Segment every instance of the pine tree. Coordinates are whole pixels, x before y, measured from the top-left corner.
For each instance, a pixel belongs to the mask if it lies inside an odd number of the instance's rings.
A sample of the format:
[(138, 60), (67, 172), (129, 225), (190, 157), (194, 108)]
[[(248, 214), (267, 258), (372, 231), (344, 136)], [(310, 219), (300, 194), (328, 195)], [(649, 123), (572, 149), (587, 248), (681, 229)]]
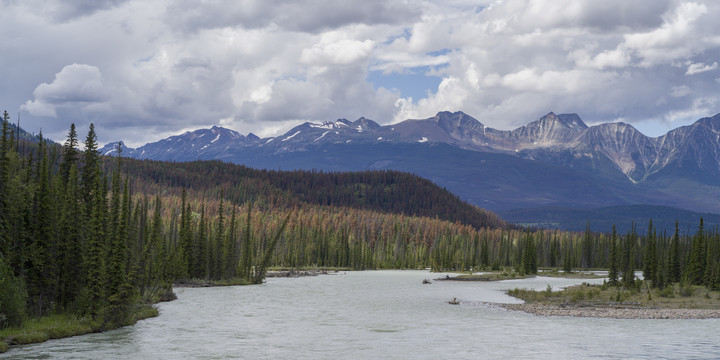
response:
[(46, 142), (41, 140), (38, 147), (37, 178), (37, 187), (33, 203), (34, 221), (32, 225), (32, 242), (30, 248), (30, 265), (28, 269), (28, 288), (33, 314), (42, 315), (51, 310), (52, 303), (56, 298), (57, 290), (57, 267), (56, 260), (57, 250), (55, 222), (54, 195), (52, 191), (49, 170), (49, 161), (46, 149)]
[[(84, 145), (85, 147), (83, 162), (83, 166), (81, 170), (82, 185), (83, 197), (86, 204), (92, 203), (93, 192), (96, 188), (96, 184), (100, 175), (100, 171), (99, 154), (97, 150), (97, 137), (94, 128), (94, 124), (91, 123), (89, 129)], [(87, 206), (88, 215), (92, 210), (92, 206)]]
[(587, 223), (586, 228), (583, 239), (582, 246), (582, 267), (587, 269), (594, 266), (593, 261), (593, 247), (589, 223)]
[(10, 172), (9, 165), (8, 153), (10, 149), (10, 144), (8, 140), (8, 115), (6, 110), (3, 115), (2, 132), (0, 135), (0, 257), (4, 257), (8, 256), (10, 245), (10, 239), (8, 235), (9, 229), (9, 218), (8, 214), (9, 208), (8, 204), (9, 192), (8, 186), (9, 182), (9, 176)]
[(643, 275), (644, 279), (649, 281), (654, 285), (657, 281), (656, 277), (657, 273), (657, 256), (656, 235), (654, 226), (652, 220), (650, 220), (645, 247), (644, 259), (643, 264)]
[(483, 268), (487, 268), (490, 264), (490, 257), (488, 241), (487, 236), (484, 236), (482, 241), (481, 248), (481, 264)]
[(627, 234), (623, 248), (622, 256), (623, 272), (622, 283), (625, 288), (630, 288), (634, 286), (635, 279), (634, 270), (635, 265), (634, 256), (634, 251), (635, 243), (637, 239), (637, 233), (636, 235), (634, 224), (633, 224), (631, 232)]
[(671, 241), (668, 256), (668, 260), (667, 264), (668, 268), (668, 282), (673, 283), (681, 281), (681, 272), (679, 247), (679, 237), (678, 222), (676, 219), (675, 226), (675, 231)]
[(609, 264), (608, 280), (608, 284), (612, 286), (618, 286), (618, 262), (617, 239), (617, 234), (615, 224), (612, 228), (612, 233), (610, 241)]
[(181, 277), (186, 278), (190, 276), (191, 272), (191, 267), (192, 233), (190, 225), (190, 221), (191, 211), (190, 206), (187, 202), (187, 197), (185, 188), (183, 188), (181, 198), (181, 213), (179, 235), (178, 233), (179, 241), (179, 251), (181, 258), (181, 267), (182, 273)]
[(71, 303), (84, 285), (86, 262), (85, 255), (86, 247), (84, 241), (84, 231), (86, 218), (79, 188), (77, 163), (71, 165), (65, 188), (59, 222), (58, 243), (59, 284), (58, 303), (63, 309)]
[(211, 257), (211, 278), (217, 280), (221, 278), (224, 267), (223, 261), (224, 257), (222, 253), (225, 234), (224, 215), (224, 191), (221, 191), (220, 200), (218, 210), (218, 218), (215, 229), (215, 234), (213, 240), (211, 242), (212, 246)]
[(704, 228), (703, 219), (701, 216), (699, 230), (693, 238), (690, 255), (686, 268), (685, 275), (690, 283), (695, 285), (699, 285), (703, 284), (704, 278), (705, 255), (706, 250), (704, 238)]
[(567, 273), (571, 273), (575, 265), (574, 257), (572, 249), (572, 247), (569, 243), (566, 247), (564, 256), (563, 257), (563, 271)]
[(110, 232), (107, 237), (108, 243), (108, 260), (107, 269), (108, 282), (107, 294), (112, 295), (118, 293), (123, 285), (127, 280), (127, 249), (126, 245), (128, 237), (128, 232), (127, 227), (129, 207), (129, 196), (127, 182), (121, 187), (121, 181), (120, 170), (122, 158), (117, 156), (117, 165), (113, 173), (111, 183), (111, 196), (109, 220), (110, 226), (109, 228)]
[(63, 159), (60, 165), (60, 174), (63, 184), (67, 183), (72, 165), (76, 164), (78, 157), (78, 149), (77, 151), (78, 142), (77, 133), (75, 128), (75, 124), (73, 122), (68, 133), (68, 137), (63, 146)]
[(207, 241), (206, 234), (205, 211), (205, 207), (204, 203), (201, 207), (200, 220), (198, 226), (197, 235), (195, 239), (195, 247), (194, 276), (195, 278), (204, 279), (208, 277), (207, 264)]
[(528, 230), (522, 252), (522, 265), (521, 272), (524, 274), (537, 274), (537, 262), (536, 249), (533, 237)]
[(90, 217), (88, 226), (89, 230), (87, 245), (88, 250), (87, 267), (87, 287), (89, 294), (89, 302), (87, 312), (94, 320), (103, 315), (103, 310), (106, 304), (106, 265), (105, 261), (106, 253), (105, 239), (106, 233), (106, 202), (104, 194), (102, 182), (100, 177), (96, 177), (94, 189), (90, 193), (92, 197)]
[(252, 237), (251, 226), (252, 210), (253, 204), (250, 202), (246, 216), (246, 223), (244, 233), (242, 240), (242, 247), (240, 268), (241, 270), (240, 277), (250, 280), (252, 275), (253, 261), (253, 249), (254, 247)]
[(718, 244), (717, 227), (714, 235), (713, 232), (709, 232), (705, 240), (706, 244), (706, 249), (704, 269), (704, 277), (703, 282), (705, 286), (711, 288), (714, 282), (714, 278), (715, 276), (714, 271), (718, 256), (720, 244)]
[(664, 256), (659, 256), (657, 271), (653, 285), (653, 286), (659, 288), (657, 289), (663, 290), (666, 286), (668, 282), (668, 270), (667, 263)]
[(224, 277), (228, 279), (236, 277), (237, 273), (239, 259), (238, 258), (237, 233), (236, 234), (237, 226), (236, 221), (237, 215), (236, 206), (233, 206), (231, 216), (230, 225), (225, 238), (224, 247), (225, 260), (224, 261), (225, 266), (224, 273)]

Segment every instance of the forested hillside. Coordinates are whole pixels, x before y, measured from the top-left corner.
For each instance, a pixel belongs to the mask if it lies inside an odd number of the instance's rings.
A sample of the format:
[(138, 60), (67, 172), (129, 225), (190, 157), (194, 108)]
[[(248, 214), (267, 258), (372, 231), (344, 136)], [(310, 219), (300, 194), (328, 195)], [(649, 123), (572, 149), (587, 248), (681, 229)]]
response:
[(134, 181), (138, 182), (139, 190), (146, 193), (174, 187), (187, 189), (198, 194), (218, 194), (222, 189), (227, 198), (241, 204), (253, 200), (273, 205), (289, 207), (305, 204), (346, 207), (414, 216), (435, 217), (445, 220), (471, 225), (477, 228), (489, 227), (493, 228), (506, 226), (496, 214), (462, 202), (458, 197), (427, 180), (415, 175), (394, 171), (334, 172), (330, 173), (311, 171), (279, 171), (257, 170), (243, 166), (217, 161), (201, 161), (176, 163), (127, 159), (124, 163), (124, 172)]

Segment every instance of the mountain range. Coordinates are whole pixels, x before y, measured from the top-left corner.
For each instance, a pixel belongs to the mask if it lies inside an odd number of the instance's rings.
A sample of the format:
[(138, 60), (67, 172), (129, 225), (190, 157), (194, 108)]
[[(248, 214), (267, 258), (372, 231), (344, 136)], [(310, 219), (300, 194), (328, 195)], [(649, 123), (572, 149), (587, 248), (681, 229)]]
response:
[[(520, 208), (526, 221), (537, 208), (535, 218), (539, 223), (547, 207), (587, 209), (626, 205), (658, 205), (700, 212), (720, 213), (720, 114), (698, 120), (693, 124), (675, 129), (660, 137), (647, 137), (629, 124), (612, 122), (588, 127), (577, 114), (548, 114), (524, 126), (508, 131), (490, 128), (463, 112), (440, 112), (432, 118), (406, 120), (396, 124), (383, 126), (370, 119), (362, 118), (352, 121), (345, 119), (320, 123), (304, 123), (277, 137), (261, 138), (252, 134), (246, 136), (225, 128), (215, 127), (188, 132), (136, 148), (123, 148), (123, 155), (133, 158), (178, 161), (217, 159), (258, 168), (279, 169), (316, 169), (326, 171), (340, 171), (374, 169), (391, 169), (411, 172), (429, 179), (453, 192), (470, 203), (510, 216)], [(110, 143), (100, 150), (105, 154), (112, 154), (118, 143)]]

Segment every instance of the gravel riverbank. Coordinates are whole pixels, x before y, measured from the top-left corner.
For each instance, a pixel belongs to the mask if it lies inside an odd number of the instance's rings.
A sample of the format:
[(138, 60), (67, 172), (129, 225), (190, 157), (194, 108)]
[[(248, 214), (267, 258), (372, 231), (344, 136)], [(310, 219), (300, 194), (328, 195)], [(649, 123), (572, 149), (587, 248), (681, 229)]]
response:
[(558, 316), (589, 317), (623, 319), (697, 319), (720, 318), (720, 309), (667, 309), (655, 308), (629, 307), (581, 306), (528, 303), (522, 304), (494, 304), (509, 310), (521, 311), (541, 316)]

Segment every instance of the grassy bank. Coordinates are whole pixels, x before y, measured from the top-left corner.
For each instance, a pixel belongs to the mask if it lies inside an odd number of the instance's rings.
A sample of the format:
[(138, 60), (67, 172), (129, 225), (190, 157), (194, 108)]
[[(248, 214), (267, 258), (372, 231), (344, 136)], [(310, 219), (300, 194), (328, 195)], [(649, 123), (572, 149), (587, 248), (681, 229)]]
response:
[(577, 279), (588, 279), (603, 278), (603, 276), (587, 272), (565, 272), (554, 270), (543, 271), (537, 274), (525, 274), (517, 272), (513, 270), (504, 270), (506, 271), (487, 272), (476, 274), (465, 274), (453, 276), (446, 275), (445, 277), (435, 279), (438, 280), (467, 281), (495, 281), (530, 278), (538, 276), (570, 278)]
[[(79, 317), (72, 314), (54, 314), (28, 320), (20, 327), (8, 328), (0, 330), (0, 353), (7, 351), (11, 345), (21, 345), (39, 343), (52, 339), (57, 339), (97, 332), (101, 331), (112, 330), (103, 325), (100, 321), (94, 321), (87, 317)], [(120, 326), (131, 325), (140, 320), (158, 316), (158, 310), (149, 305), (138, 308), (127, 322)]]
[(173, 287), (203, 287), (226, 286), (251, 285), (254, 284), (247, 279), (243, 278), (233, 278), (229, 279), (216, 280), (202, 279), (191, 279), (173, 282)]
[(701, 286), (674, 284), (662, 290), (649, 288), (646, 282), (638, 281), (637, 286), (630, 289), (609, 286), (605, 284), (599, 285), (584, 284), (570, 287), (559, 291), (554, 291), (550, 288), (543, 291), (539, 291), (523, 289), (516, 289), (508, 291), (509, 295), (522, 299), (527, 303), (570, 306), (621, 307), (655, 308), (662, 309), (720, 309), (720, 292), (712, 291), (705, 287)]

